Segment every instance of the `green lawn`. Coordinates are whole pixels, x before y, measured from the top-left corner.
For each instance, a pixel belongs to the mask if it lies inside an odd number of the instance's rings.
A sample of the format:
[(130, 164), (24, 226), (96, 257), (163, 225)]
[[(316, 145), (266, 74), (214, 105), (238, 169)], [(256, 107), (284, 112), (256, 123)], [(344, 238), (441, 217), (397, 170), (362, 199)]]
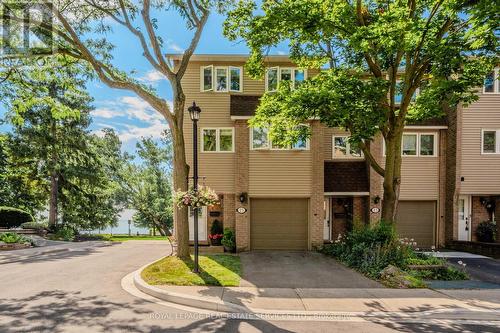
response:
[(148, 283), (152, 285), (165, 285), (202, 286), (206, 285), (217, 286), (239, 286), (241, 271), (241, 265), (239, 256), (219, 254), (221, 255), (204, 255), (199, 257), (200, 271), (199, 275), (192, 272), (194, 264), (192, 255), (190, 260), (182, 260), (174, 256), (165, 258), (149, 266), (141, 272), (141, 277)]
[(131, 235), (133, 236), (123, 235), (115, 235), (111, 236), (110, 234), (102, 234), (105, 238), (111, 241), (120, 241), (141, 240), (163, 240), (167, 241), (167, 237), (163, 236), (155, 236), (143, 235), (137, 236)]

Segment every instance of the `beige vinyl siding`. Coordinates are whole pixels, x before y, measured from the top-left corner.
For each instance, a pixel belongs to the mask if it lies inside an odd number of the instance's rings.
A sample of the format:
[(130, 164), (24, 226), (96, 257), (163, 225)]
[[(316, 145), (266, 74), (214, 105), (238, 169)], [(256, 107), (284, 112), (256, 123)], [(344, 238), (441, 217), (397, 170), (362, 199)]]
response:
[[(230, 117), (230, 94), (251, 95), (261, 95), (265, 93), (265, 80), (252, 80), (243, 69), (242, 92), (200, 92), (200, 81), (201, 67), (210, 65), (219, 66), (225, 66), (244, 67), (244, 62), (230, 62), (190, 62), (182, 82), (182, 86), (186, 97), (186, 109), (184, 121), (184, 127), (187, 161), (192, 165), (192, 124), (187, 109), (194, 100), (202, 110), (199, 125), (199, 175), (206, 178), (200, 181), (220, 193), (234, 193), (235, 169), (235, 153), (201, 153), (201, 128), (235, 127)], [(269, 194), (274, 187), (277, 193), (290, 193), (290, 189), (295, 189), (295, 183), (298, 182), (297, 191), (292, 192), (301, 194), (310, 193), (311, 169), (309, 152), (273, 152), (269, 154), (271, 158), (267, 160), (258, 157), (250, 161), (250, 179), (255, 181), (253, 187), (260, 193)], [(269, 67), (278, 66), (293, 67), (290, 63), (269, 63)], [(307, 77), (318, 74), (319, 70), (308, 70)], [(284, 162), (287, 166), (281, 170), (283, 175), (277, 175)], [(266, 191), (261, 191), (266, 183), (271, 188)], [(304, 179), (297, 180), (295, 177), (304, 175)], [(295, 158), (300, 155), (296, 161), (286, 160)], [(256, 168), (252, 173), (252, 164)], [(252, 180), (249, 185), (252, 189)], [(307, 192), (304, 188), (307, 183)]]
[(252, 196), (309, 196), (311, 192), (312, 175), (311, 150), (298, 151), (260, 150), (251, 150), (249, 157), (249, 191)]
[(465, 179), (461, 183), (461, 193), (466, 194), (496, 194), (500, 193), (500, 154), (481, 155), (482, 134), (481, 129), (500, 129), (500, 94), (479, 94), (480, 99), (466, 108), (461, 109), (462, 117), (461, 154), (462, 154), (460, 176)]
[[(186, 109), (195, 101), (202, 110), (198, 124), (199, 130), (199, 175), (206, 178), (200, 180), (200, 184), (205, 184), (220, 193), (234, 193), (235, 166), (234, 153), (222, 152), (201, 152), (201, 145), (202, 141), (201, 128), (235, 127), (229, 116), (230, 98), (230, 93), (200, 92), (200, 66), (209, 65), (204, 63), (191, 63), (188, 67), (182, 82), (183, 89), (186, 96)], [(192, 123), (186, 110), (184, 121), (184, 129), (186, 148), (186, 152), (188, 163), (192, 166)], [(222, 64), (214, 63), (214, 65), (229, 66), (238, 66), (243, 64)], [(245, 76), (242, 84), (249, 86), (248, 80)]]
[(333, 159), (332, 155), (333, 145), (332, 137), (335, 135), (343, 136), (344, 135), (349, 135), (349, 132), (341, 128), (335, 128), (327, 127), (325, 126), (323, 131), (324, 135), (323, 141), (324, 157), (325, 160), (331, 160)]
[[(431, 157), (427, 156), (403, 156), (402, 160), (400, 200), (439, 200), (439, 147), (438, 145), (440, 141), (438, 131), (428, 130), (406, 130), (405, 133), (424, 133), (435, 134), (435, 140), (437, 141), (435, 155)], [(382, 157), (382, 167), (385, 167), (385, 156)]]

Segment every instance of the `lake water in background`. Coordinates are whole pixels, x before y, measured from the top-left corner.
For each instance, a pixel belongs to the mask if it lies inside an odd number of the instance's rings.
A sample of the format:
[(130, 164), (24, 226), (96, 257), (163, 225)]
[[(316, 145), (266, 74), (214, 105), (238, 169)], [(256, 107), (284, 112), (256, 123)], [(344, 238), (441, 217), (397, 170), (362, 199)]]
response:
[[(132, 220), (132, 217), (136, 211), (132, 209), (125, 209), (120, 213), (119, 219), (118, 226), (114, 227), (109, 227), (105, 229), (91, 231), (91, 233), (98, 234), (98, 233), (105, 234), (129, 234), (129, 229), (128, 220)], [(136, 235), (138, 231), (140, 234), (149, 234), (149, 229), (145, 228), (139, 228), (134, 226), (133, 221), (130, 227), (132, 235)]]

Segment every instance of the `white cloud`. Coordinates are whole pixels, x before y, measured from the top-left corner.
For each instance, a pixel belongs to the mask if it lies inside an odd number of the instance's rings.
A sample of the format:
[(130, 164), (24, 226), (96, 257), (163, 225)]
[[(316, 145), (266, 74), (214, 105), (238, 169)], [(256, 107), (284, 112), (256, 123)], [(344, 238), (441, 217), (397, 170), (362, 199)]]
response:
[[(151, 108), (149, 104), (140, 98), (133, 96), (123, 96), (115, 100), (107, 101), (102, 102), (100, 107), (92, 112), (92, 116), (99, 119), (95, 124), (100, 128), (93, 132), (97, 135), (102, 135), (102, 128), (113, 128), (124, 143), (138, 139), (142, 137), (151, 137), (158, 138), (161, 134), (168, 126), (163, 116)], [(169, 106), (172, 107), (172, 102), (168, 101)]]
[(165, 76), (160, 72), (156, 70), (152, 70), (148, 72), (137, 80), (148, 83), (156, 83), (162, 80), (165, 80)]
[(184, 49), (180, 46), (174, 42), (172, 41), (168, 41), (167, 44), (167, 48), (175, 52), (181, 53), (184, 52)]

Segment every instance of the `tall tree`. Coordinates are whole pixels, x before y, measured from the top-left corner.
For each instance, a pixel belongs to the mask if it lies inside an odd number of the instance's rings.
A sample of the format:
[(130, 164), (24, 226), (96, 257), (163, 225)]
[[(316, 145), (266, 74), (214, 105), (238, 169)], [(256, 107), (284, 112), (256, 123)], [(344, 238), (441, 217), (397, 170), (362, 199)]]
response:
[[(289, 42), (291, 58), (301, 67), (327, 67), (320, 74), (294, 90), (284, 83), (277, 93), (265, 95), (252, 123), (257, 126), (270, 126), (270, 134), (276, 142), (287, 143), (308, 135), (306, 127), (297, 126), (310, 119), (319, 119), (326, 125), (346, 128), (351, 134), (350, 142), (359, 146), (373, 169), (384, 178), (383, 185), (384, 190), (382, 218), (394, 222), (401, 181), (401, 146), (404, 126), (411, 120), (423, 120), (443, 115), (445, 111), (452, 112), (459, 103), (467, 104), (477, 99), (475, 87), (481, 85), (484, 76), (498, 60), (498, 8), (488, 0), (469, 1), (453, 0), (393, 0), (389, 1), (367, 0), (285, 0), (281, 1), (263, 1), (260, 7), (253, 1), (242, 1), (237, 8), (230, 12), (225, 23), (225, 34), (232, 40), (243, 38), (251, 49), (251, 56), (247, 64), (247, 71), (256, 78), (264, 74), (263, 60), (268, 49), (285, 41)], [(385, 163), (381, 166), (369, 150), (370, 143), (379, 132), (383, 136), (386, 150)]]
[(169, 133), (165, 132), (160, 141), (156, 142), (151, 138), (142, 138), (137, 144), (137, 156), (140, 160), (139, 165), (130, 165), (127, 174), (127, 198), (129, 203), (129, 207), (136, 210), (134, 217), (134, 224), (139, 227), (145, 227), (149, 228), (153, 227), (159, 231), (161, 235), (170, 235), (173, 224), (172, 189), (171, 179), (172, 157), (172, 148), (171, 137)]
[[(59, 0), (54, 7), (50, 1), (41, 1), (42, 5), (55, 14), (55, 26), (32, 19), (30, 23), (36, 33), (42, 36), (51, 36), (57, 43), (57, 52), (87, 61), (101, 81), (110, 87), (135, 93), (165, 118), (172, 133), (174, 160), (174, 188), (185, 191), (188, 185), (186, 180), (189, 174), (186, 158), (183, 129), (185, 97), (181, 83), (189, 61), (197, 46), (211, 9), (223, 10), (233, 0), (184, 0), (160, 1), (143, 0), (139, 2), (130, 0), (87, 0), (81, 1)], [(128, 48), (137, 47), (153, 69), (159, 73), (169, 81), (173, 92), (173, 109), (170, 108), (166, 97), (153, 87), (146, 86), (132, 76), (134, 65), (124, 68), (118, 68), (111, 51), (116, 47), (106, 35), (112, 30), (112, 24), (129, 33), (130, 37), (122, 39)], [(182, 55), (182, 60), (175, 66), (166, 56), (165, 41), (174, 37), (166, 38), (159, 35), (159, 27), (169, 20), (168, 11), (177, 11), (185, 20), (187, 29), (194, 32), (191, 42)], [(187, 209), (176, 207), (176, 227), (177, 255), (181, 257), (189, 257), (188, 221)], [(5, 17), (12, 22), (23, 22), (22, 13), (24, 9), (22, 4), (18, 9), (13, 8)], [(156, 12), (152, 16), (152, 7)], [(1, 0), (6, 4), (11, 1)]]
[[(61, 57), (48, 59), (45, 64), (32, 64), (12, 74), (2, 87), (2, 98), (8, 110), (7, 118), (13, 130), (9, 135), (9, 155), (8, 166), (17, 172), (11, 172), (9, 176), (11, 183), (16, 177), (21, 185), (27, 177), (32, 186), (45, 195), (45, 199), (49, 201), (49, 224), (55, 224), (60, 220), (77, 228), (89, 229), (93, 225), (100, 226), (115, 223), (118, 210), (115, 206), (113, 184), (109, 176), (108, 160), (109, 152), (101, 150), (98, 144), (101, 139), (89, 134), (88, 127), (90, 123), (91, 98), (85, 91), (85, 72), (81, 65)], [(26, 191), (15, 190), (13, 193)]]

